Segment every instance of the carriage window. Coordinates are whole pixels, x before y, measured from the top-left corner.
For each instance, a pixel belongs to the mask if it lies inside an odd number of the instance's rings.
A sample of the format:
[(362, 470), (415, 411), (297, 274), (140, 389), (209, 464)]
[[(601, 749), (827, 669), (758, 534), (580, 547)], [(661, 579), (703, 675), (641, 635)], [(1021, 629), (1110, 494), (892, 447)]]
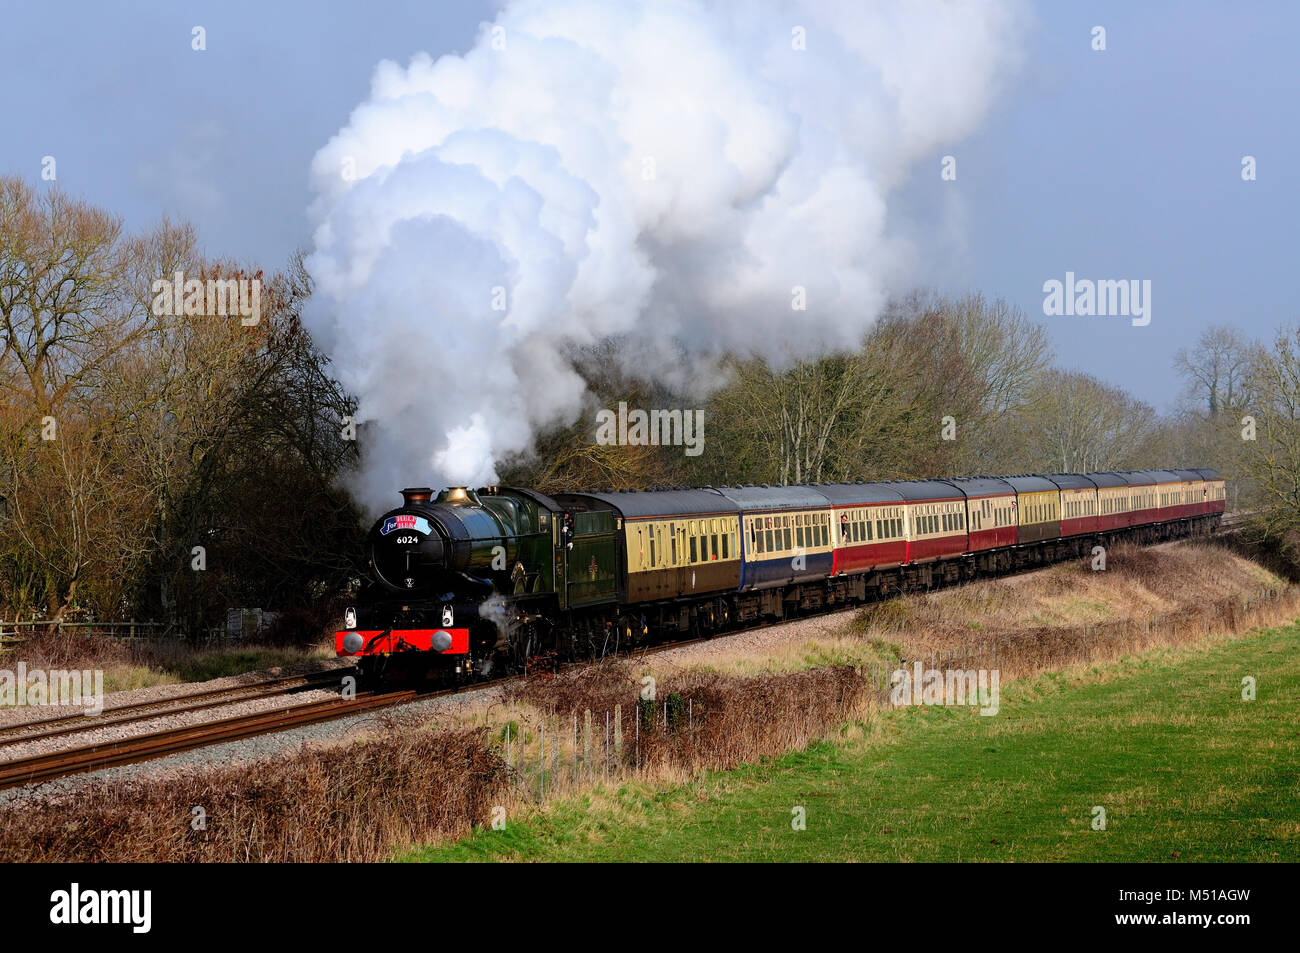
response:
[(722, 552), (722, 558), (725, 559), (729, 558), (729, 549), (728, 545), (729, 539), (729, 534), (723, 533), (721, 538)]
[[(711, 551), (711, 558), (715, 560), (719, 557), (719, 542), (717, 534), (715, 532), (711, 537), (710, 547)], [(716, 523), (714, 525), (716, 528)]]

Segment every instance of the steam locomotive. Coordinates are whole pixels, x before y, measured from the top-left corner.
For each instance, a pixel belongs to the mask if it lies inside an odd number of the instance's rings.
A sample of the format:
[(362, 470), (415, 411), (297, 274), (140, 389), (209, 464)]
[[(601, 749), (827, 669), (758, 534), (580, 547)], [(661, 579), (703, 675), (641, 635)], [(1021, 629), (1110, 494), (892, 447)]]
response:
[(367, 536), (371, 576), (335, 637), (338, 655), (356, 658), (364, 679), (393, 675), (468, 679), (582, 658), (596, 658), (651, 641), (704, 635), (763, 620), (775, 620), (950, 582), (1073, 558), (1122, 540), (1150, 543), (1213, 531), (1226, 506), (1226, 482), (1212, 469), (1181, 469), (883, 482), (546, 494), (514, 487), (404, 489), (402, 506), (381, 516)]

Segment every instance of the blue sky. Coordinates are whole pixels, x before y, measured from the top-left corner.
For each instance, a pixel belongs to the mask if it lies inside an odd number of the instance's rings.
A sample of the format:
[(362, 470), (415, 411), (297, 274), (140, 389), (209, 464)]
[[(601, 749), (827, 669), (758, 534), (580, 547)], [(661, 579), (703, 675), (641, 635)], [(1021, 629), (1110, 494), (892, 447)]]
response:
[[(976, 134), (947, 150), (958, 159), (956, 182), (940, 181), (940, 154), (915, 172), (890, 207), (891, 219), (917, 243), (917, 281), (950, 292), (978, 291), (1013, 302), (1047, 326), (1060, 364), (1119, 384), (1164, 411), (1180, 391), (1171, 364), (1174, 352), (1212, 323), (1230, 323), (1263, 340), (1300, 315), (1291, 291), (1300, 203), (1294, 170), (1300, 165), (1300, 71), (1295, 67), (1294, 38), (1300, 31), (1300, 6), (1279, 1), (1236, 4), (1199, 2), (1040, 3), (1024, 51), (1024, 67)], [(9, 94), (0, 150), (0, 172), (38, 179), (42, 155), (57, 157), (59, 183), (143, 227), (165, 212), (195, 222), (208, 253), (275, 267), (308, 238), (308, 162), (365, 97), (377, 61), (467, 50), (496, 4), (409, 2), (284, 2), (153, 0), (107, 4), (54, 2), (9, 9), (0, 43), (0, 68)], [(1134, 328), (1126, 318), (1044, 316), (1042, 283), (1069, 271), (1082, 278), (1148, 278), (1153, 285), (1151, 325)], [(208, 50), (199, 56), (190, 49), (190, 29), (205, 26)], [(1090, 49), (1092, 26), (1106, 27), (1106, 51)], [(1258, 180), (1241, 180), (1244, 155), (1257, 158)]]

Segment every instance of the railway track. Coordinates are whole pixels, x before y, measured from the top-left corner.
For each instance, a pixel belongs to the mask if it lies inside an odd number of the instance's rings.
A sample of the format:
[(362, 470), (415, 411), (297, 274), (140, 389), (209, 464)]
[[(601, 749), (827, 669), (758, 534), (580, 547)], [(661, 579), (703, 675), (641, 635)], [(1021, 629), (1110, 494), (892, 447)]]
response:
[(1241, 527), (1253, 513), (1253, 511), (1234, 511), (1236, 512), (1225, 513), (1221, 518), (1219, 527), (1214, 532), (1215, 535), (1230, 531)]
[(340, 669), (306, 675), (281, 677), (252, 685), (210, 689), (172, 698), (142, 702), (105, 710), (102, 714), (91, 716), (80, 713), (37, 720), (0, 728), (0, 745), (23, 743), (80, 733), (105, 727), (127, 724), (172, 715), (207, 710), (239, 702), (280, 696), (301, 690), (307, 691), (338, 683), (350, 670)]
[(456, 691), (448, 689), (428, 692), (412, 690), (384, 693), (360, 693), (353, 699), (328, 699), (192, 725), (0, 762), (0, 789), (7, 788), (154, 759), (211, 745), (402, 705), (423, 697), (431, 697)]
[[(405, 705), (414, 701), (434, 698), (486, 686), (480, 683), (425, 691), (410, 689), (386, 692), (362, 692), (353, 699), (326, 699), (264, 712), (259, 712), (71, 748), (0, 762), (0, 790), (155, 759), (212, 745)], [(0, 743), (14, 743), (96, 729), (101, 727), (160, 716), (157, 711), (133, 714), (112, 722), (96, 721), (70, 728), (63, 726), (43, 733), (16, 738), (0, 737)], [(643, 656), (688, 646), (708, 639), (698, 638), (639, 648), (634, 655)], [(167, 712), (202, 710), (230, 703), (229, 699), (202, 703)], [(491, 681), (493, 687), (528, 677), (517, 675)], [(85, 722), (84, 716), (72, 716)], [(67, 719), (50, 719), (58, 723)]]

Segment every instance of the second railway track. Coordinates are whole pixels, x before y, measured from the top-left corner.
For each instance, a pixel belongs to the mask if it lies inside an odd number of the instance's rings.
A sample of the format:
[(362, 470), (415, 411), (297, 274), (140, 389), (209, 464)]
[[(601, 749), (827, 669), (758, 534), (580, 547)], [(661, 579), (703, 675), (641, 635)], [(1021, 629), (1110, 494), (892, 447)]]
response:
[(423, 693), (413, 690), (385, 693), (363, 693), (352, 699), (333, 698), (154, 732), (0, 762), (0, 789), (7, 788), (154, 759), (207, 746), (387, 708), (454, 691), (450, 689)]
[(17, 744), (82, 733), (102, 728), (216, 708), (236, 703), (274, 697), (321, 688), (339, 681), (353, 670), (349, 668), (298, 676), (287, 676), (253, 684), (209, 689), (169, 698), (146, 701), (107, 709), (98, 715), (88, 715), (81, 712), (20, 723), (0, 728), (0, 745)]

